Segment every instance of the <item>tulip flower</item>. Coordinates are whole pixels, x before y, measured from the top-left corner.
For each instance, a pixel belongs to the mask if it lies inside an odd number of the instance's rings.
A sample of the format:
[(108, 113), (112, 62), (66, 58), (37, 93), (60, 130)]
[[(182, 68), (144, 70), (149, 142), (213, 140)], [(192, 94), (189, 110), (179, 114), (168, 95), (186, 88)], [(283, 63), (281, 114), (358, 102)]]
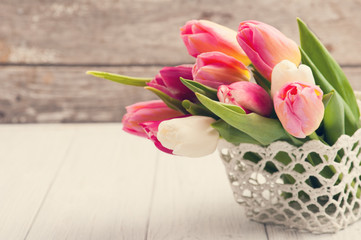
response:
[(192, 100), (196, 99), (194, 93), (189, 89), (180, 81), (180, 77), (191, 80), (193, 79), (192, 74), (192, 65), (182, 65), (174, 67), (165, 67), (161, 69), (158, 75), (151, 81), (147, 85), (151, 87), (155, 88), (161, 91), (171, 97), (181, 101), (187, 99)]
[(251, 20), (251, 21), (240, 22), (239, 31), (237, 37), (238, 42), (252, 62), (254, 66), (267, 80), (271, 81), (271, 75), (273, 67), (281, 61), (284, 60), (288, 60), (299, 66), (301, 61), (301, 57), (299, 49), (296, 43), (292, 40), (288, 38), (278, 30), (271, 26), (261, 22)]
[(151, 122), (147, 122), (141, 123), (142, 128), (143, 126), (144, 131), (147, 135), (148, 139), (151, 140), (158, 149), (166, 153), (170, 154), (174, 153), (172, 149), (169, 149), (163, 146), (158, 139), (157, 136), (159, 125), (162, 121), (149, 121)]
[(194, 81), (201, 83), (204, 85), (217, 89), (222, 84), (228, 85), (234, 82), (243, 81), (249, 81), (250, 74), (247, 68), (243, 63), (232, 57), (220, 52), (209, 52), (198, 55), (197, 59), (192, 71)]
[(199, 157), (204, 156), (210, 154), (214, 152), (218, 144), (219, 134), (211, 125), (211, 124), (216, 121), (212, 118), (203, 116), (190, 116), (182, 118), (177, 118), (166, 120), (161, 122), (158, 127), (157, 138), (161, 145), (168, 149), (171, 149), (173, 154), (182, 156), (193, 157)]
[(237, 32), (233, 30), (223, 26), (210, 21), (204, 20), (191, 20), (186, 23), (181, 29), (181, 36), (184, 43), (188, 51), (191, 56), (196, 57), (200, 54), (206, 52), (218, 51), (233, 57), (242, 62), (247, 66), (251, 63), (249, 59), (244, 52), (237, 42), (236, 38)]
[(324, 106), (322, 101), (323, 93), (321, 89), (317, 86), (306, 82), (293, 82), (289, 83), (286, 83), (276, 94), (273, 99), (276, 113), (285, 130), (292, 135), (298, 138), (304, 138), (314, 132), (319, 127), (324, 115)]
[(239, 106), (247, 113), (255, 112), (256, 113), (265, 116), (269, 116), (272, 112), (273, 107), (272, 106), (272, 100), (268, 93), (260, 86), (254, 83), (250, 82), (243, 81), (241, 82), (237, 82), (232, 84), (228, 86), (226, 85), (219, 86), (217, 95), (220, 101), (220, 102), (227, 103)]
[(152, 101), (140, 102), (126, 107), (127, 113), (123, 117), (122, 121), (123, 125), (123, 130), (134, 135), (143, 137), (147, 137), (147, 135), (143, 128), (140, 124), (145, 122), (152, 121), (156, 121), (168, 119), (185, 115), (182, 113), (174, 110), (168, 107), (165, 103), (160, 100), (156, 100)]
[(301, 64), (297, 69), (297, 66), (293, 63), (287, 60), (283, 60), (274, 67), (272, 72), (271, 91), (271, 96), (273, 97), (279, 89), (287, 83), (294, 82), (307, 82), (311, 84), (315, 84), (315, 81), (313, 77), (312, 70), (307, 66), (303, 64)]

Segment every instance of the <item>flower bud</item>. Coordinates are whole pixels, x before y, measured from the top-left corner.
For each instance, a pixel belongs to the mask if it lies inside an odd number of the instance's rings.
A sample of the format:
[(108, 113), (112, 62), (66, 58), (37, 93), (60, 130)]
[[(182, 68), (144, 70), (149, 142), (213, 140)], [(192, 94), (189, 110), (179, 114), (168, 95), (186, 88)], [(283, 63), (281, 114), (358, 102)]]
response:
[(123, 125), (123, 130), (134, 135), (143, 137), (147, 137), (146, 131), (144, 132), (143, 128), (140, 124), (145, 122), (152, 121), (156, 121), (168, 119), (184, 115), (183, 113), (179, 112), (168, 107), (163, 101), (159, 100), (152, 101), (140, 102), (126, 107), (127, 113), (123, 117), (122, 121)]
[(287, 60), (283, 60), (275, 66), (272, 72), (271, 91), (271, 96), (273, 97), (279, 89), (287, 83), (294, 82), (307, 82), (311, 84), (315, 84), (315, 81), (312, 74), (312, 70), (307, 66), (302, 64), (297, 68), (297, 66), (293, 63)]
[(275, 95), (273, 99), (276, 113), (285, 130), (292, 135), (298, 138), (304, 138), (314, 132), (319, 127), (324, 115), (324, 106), (322, 101), (323, 93), (321, 89), (317, 86), (306, 82), (293, 82), (289, 83), (286, 83)]
[(169, 154), (173, 154), (173, 150), (167, 148), (162, 145), (158, 139), (157, 136), (159, 126), (162, 121), (149, 121), (151, 122), (147, 122), (141, 123), (142, 128), (143, 126), (144, 131), (147, 135), (148, 139), (152, 141), (157, 148), (162, 151)]
[(210, 21), (204, 20), (193, 20), (187, 22), (181, 29), (181, 36), (184, 43), (188, 51), (191, 56), (196, 57), (200, 54), (206, 52), (218, 51), (233, 57), (242, 62), (248, 66), (250, 63), (250, 61), (242, 49), (237, 42), (236, 38), (237, 32), (233, 30), (223, 26)]
[(228, 86), (227, 85), (223, 85), (219, 87), (217, 95), (220, 101), (220, 102), (227, 103), (239, 106), (247, 113), (255, 112), (256, 113), (265, 116), (269, 116), (271, 113), (273, 108), (272, 105), (272, 100), (268, 93), (260, 86), (254, 83), (250, 82), (242, 81), (244, 82), (237, 82), (232, 84)]
[(192, 65), (182, 65), (174, 67), (165, 67), (161, 69), (158, 75), (151, 81), (146, 85), (157, 89), (171, 97), (181, 101), (187, 99), (192, 100), (196, 100), (195, 94), (189, 89), (180, 81), (180, 77), (191, 80), (193, 79), (192, 74)]
[(252, 21), (245, 21), (240, 23), (239, 29), (237, 37), (238, 42), (249, 58), (254, 66), (267, 80), (271, 81), (271, 75), (273, 67), (281, 61), (284, 60), (289, 60), (298, 66), (301, 61), (301, 55), (297, 45), (294, 41), (288, 38), (274, 27), (261, 22), (250, 20)]
[(218, 144), (219, 134), (211, 125), (211, 124), (216, 121), (212, 118), (203, 116), (188, 116), (190, 117), (179, 118), (175, 118), (170, 120), (162, 121), (159, 125), (158, 130), (157, 137), (159, 141), (164, 147), (172, 150), (173, 154), (182, 156), (193, 157), (199, 157), (204, 156), (210, 154), (214, 152)]
[(209, 52), (198, 55), (197, 59), (192, 71), (194, 81), (198, 82), (202, 84), (217, 89), (221, 85), (228, 85), (234, 82), (243, 81), (249, 81), (250, 75), (249, 71), (243, 63), (232, 57), (220, 52)]

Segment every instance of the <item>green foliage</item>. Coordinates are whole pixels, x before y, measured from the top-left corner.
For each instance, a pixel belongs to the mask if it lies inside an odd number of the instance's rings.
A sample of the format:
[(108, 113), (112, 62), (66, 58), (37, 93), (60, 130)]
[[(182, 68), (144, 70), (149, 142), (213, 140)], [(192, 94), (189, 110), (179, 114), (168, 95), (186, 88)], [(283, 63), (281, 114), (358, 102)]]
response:
[(217, 90), (213, 88), (209, 87), (195, 81), (182, 78), (180, 78), (181, 82), (192, 91), (196, 93), (199, 93), (208, 97), (214, 100), (218, 100), (217, 94)]
[(241, 114), (230, 107), (226, 106), (203, 95), (196, 92), (196, 95), (200, 102), (211, 111), (222, 119), (231, 126), (243, 132), (251, 137), (257, 141), (262, 145), (267, 145), (277, 140), (289, 140), (285, 131), (281, 124), (278, 120), (274, 119), (267, 118), (259, 115), (255, 113), (245, 114)]
[(255, 81), (256, 79), (257, 84), (261, 86), (266, 92), (270, 93), (271, 87), (271, 83), (259, 73), (256, 69), (252, 69), (252, 71)]
[(193, 115), (197, 115), (213, 117), (213, 118), (217, 119), (218, 117), (206, 108), (203, 105), (194, 103), (188, 100), (183, 100), (182, 103), (182, 105), (187, 112)]
[(182, 112), (186, 114), (187, 112), (184, 108), (181, 101), (180, 101), (176, 99), (172, 98), (166, 94), (159, 90), (155, 88), (147, 86), (148, 87), (143, 87), (148, 90), (149, 90), (155, 94), (169, 107), (175, 110)]
[(241, 143), (245, 143), (260, 144), (259, 142), (245, 133), (231, 126), (223, 120), (221, 119), (212, 124), (212, 127), (216, 129), (219, 133), (221, 137), (225, 139), (226, 141), (234, 144), (237, 145)]
[(320, 72), (340, 95), (350, 107), (351, 111), (357, 120), (360, 116), (360, 115), (355, 96), (352, 88), (344, 73), (339, 65), (336, 61), (331, 55), (323, 44), (319, 40), (312, 31), (309, 30), (305, 23), (301, 20), (297, 18), (300, 34), (300, 38), (301, 46), (310, 59), (317, 67)]
[(300, 35), (302, 62), (311, 68), (315, 79), (316, 84), (320, 85), (321, 89), (325, 92), (329, 92), (334, 91), (334, 96), (330, 99), (326, 108), (325, 107), (324, 124), (325, 136), (328, 143), (331, 144), (342, 134), (352, 135), (356, 130), (360, 128), (360, 124), (358, 120), (360, 115), (355, 96), (351, 86), (342, 70), (324, 46), (306, 25), (302, 20), (298, 19), (298, 23)]
[(113, 81), (119, 83), (127, 85), (138, 86), (143, 87), (148, 85), (146, 83), (150, 82), (153, 79), (147, 78), (138, 78), (121, 75), (111, 73), (96, 71), (87, 71), (86, 73), (90, 75), (92, 75), (96, 77), (102, 78)]
[(332, 98), (334, 94), (334, 91), (332, 91), (328, 93), (323, 95), (322, 101), (324, 105), (325, 109), (326, 108), (329, 102)]

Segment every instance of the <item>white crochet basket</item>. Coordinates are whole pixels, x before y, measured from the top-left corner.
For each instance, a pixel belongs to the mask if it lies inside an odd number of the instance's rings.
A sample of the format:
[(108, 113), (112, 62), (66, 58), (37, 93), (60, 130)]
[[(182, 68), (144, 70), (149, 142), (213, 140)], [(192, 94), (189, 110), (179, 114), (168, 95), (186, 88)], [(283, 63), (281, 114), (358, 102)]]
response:
[[(266, 147), (250, 144), (242, 144), (235, 146), (224, 141), (219, 146), (220, 155), (225, 165), (234, 195), (236, 201), (246, 208), (246, 213), (249, 218), (258, 222), (279, 224), (291, 228), (318, 233), (333, 233), (360, 219), (361, 213), (361, 128), (352, 137), (344, 135), (331, 147), (324, 144), (319, 141), (312, 140), (300, 147), (296, 147), (285, 142), (275, 142)], [(310, 163), (310, 159), (314, 162), (314, 166)]]

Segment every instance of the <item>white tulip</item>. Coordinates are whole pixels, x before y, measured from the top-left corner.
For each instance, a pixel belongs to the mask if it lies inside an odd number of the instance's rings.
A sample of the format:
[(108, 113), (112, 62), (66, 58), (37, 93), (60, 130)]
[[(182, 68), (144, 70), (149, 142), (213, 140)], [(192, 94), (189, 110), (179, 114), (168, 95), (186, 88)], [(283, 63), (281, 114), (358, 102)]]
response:
[(310, 83), (315, 84), (311, 69), (307, 66), (302, 64), (297, 68), (295, 64), (288, 60), (283, 60), (274, 67), (272, 72), (271, 83), (271, 93), (272, 99), (279, 89), (287, 83), (294, 82), (306, 82)]
[(169, 149), (173, 150), (173, 154), (182, 156), (193, 157), (199, 157), (204, 156), (210, 154), (214, 152), (218, 144), (219, 134), (211, 125), (211, 124), (216, 121), (212, 118), (203, 116), (188, 116), (190, 117), (179, 118), (175, 118), (170, 120), (166, 120), (160, 123), (158, 129), (157, 137), (161, 144), (165, 147)]

